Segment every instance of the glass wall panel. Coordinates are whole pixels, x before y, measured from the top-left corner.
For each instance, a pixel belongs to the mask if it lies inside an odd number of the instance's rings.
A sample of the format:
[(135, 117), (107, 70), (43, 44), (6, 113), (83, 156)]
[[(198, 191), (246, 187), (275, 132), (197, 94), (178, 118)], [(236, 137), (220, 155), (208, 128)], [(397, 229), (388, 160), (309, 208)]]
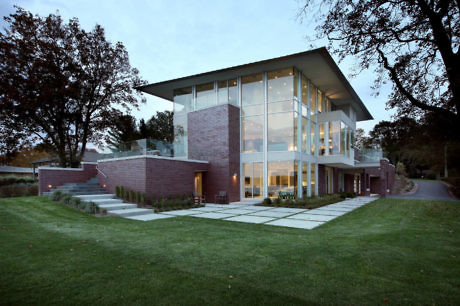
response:
[(200, 109), (216, 105), (216, 97), (214, 89), (214, 82), (210, 83), (199, 85), (196, 86), (196, 98), (195, 107), (197, 110)]
[(325, 139), (325, 124), (323, 123), (322, 122), (319, 126), (320, 130), (319, 131), (319, 155), (322, 156), (326, 154)]
[(252, 198), (253, 192), (253, 174), (252, 163), (244, 163), (243, 166), (244, 187), (244, 197), (248, 198)]
[(323, 95), (321, 91), (319, 89), (318, 91), (318, 113), (322, 113), (324, 111), (323, 102)]
[(297, 170), (293, 161), (281, 161), (277, 162), (268, 162), (268, 197), (289, 196), (295, 196), (297, 187)]
[(302, 90), (302, 104), (307, 105), (308, 105), (308, 100), (307, 102), (308, 94), (308, 82), (307, 78), (303, 75), (302, 76), (301, 84)]
[(268, 114), (268, 122), (267, 120), (268, 128), (268, 151), (295, 151), (296, 149), (297, 113), (291, 112), (286, 112), (284, 113), (280, 113)]
[(238, 106), (238, 94), (237, 79), (233, 79), (231, 80), (218, 82), (217, 95), (218, 100), (217, 103), (220, 104), (232, 104), (236, 106)]
[(264, 110), (264, 106), (263, 104), (260, 104), (256, 105), (248, 105), (242, 108), (241, 113), (242, 116), (246, 116), (263, 114)]
[(174, 90), (173, 96), (174, 95), (173, 101), (174, 100), (173, 104), (174, 114), (184, 114), (192, 110), (192, 87), (187, 87), (189, 88), (178, 89)]
[(345, 155), (348, 151), (346, 145), (348, 136), (347, 129), (348, 131), (347, 127), (344, 122), (341, 122), (340, 125), (340, 154), (341, 154)]
[(295, 100), (289, 100), (287, 101), (271, 103), (268, 104), (267, 109), (268, 113), (281, 112), (291, 111), (296, 111), (295, 106), (298, 104), (293, 101)]
[(293, 68), (289, 68), (280, 70), (268, 72), (267, 75), (268, 82), (267, 84), (268, 88), (267, 91), (268, 95), (266, 101), (271, 102), (289, 100), (293, 99), (296, 92), (294, 84), (294, 80), (295, 80)]
[(316, 164), (311, 163), (311, 179), (310, 184), (311, 192), (311, 196), (316, 196)]
[(261, 72), (260, 74), (256, 74), (242, 77), (241, 79), (242, 87), (242, 106), (243, 108), (249, 105), (263, 104), (264, 100), (263, 85), (263, 76)]
[(307, 117), (302, 116), (302, 152), (307, 153), (308, 147), (308, 139), (309, 141), (307, 134), (308, 136), (308, 121)]
[(332, 121), (334, 122), (329, 122), (329, 154), (332, 155), (336, 155), (341, 153), (340, 150), (340, 134), (341, 128), (340, 121)]
[(315, 155), (315, 151), (317, 146), (317, 141), (315, 135), (316, 137), (315, 131), (316, 133), (316, 122), (313, 121), (315, 120), (311, 120), (310, 123), (310, 132), (311, 138), (310, 136), (311, 146), (311, 154), (314, 155)]
[(192, 87), (187, 87), (189, 88), (178, 89), (174, 91), (173, 105), (174, 111), (173, 119), (174, 133), (174, 139), (173, 144), (174, 152), (174, 156), (181, 157), (187, 157), (187, 113), (192, 110)]
[(261, 162), (259, 163), (253, 163), (253, 186), (254, 184), (253, 191), (253, 197), (256, 198), (261, 198), (263, 195), (263, 163)]
[(242, 126), (241, 131), (242, 129), (242, 134), (243, 152), (247, 153), (248, 152), (263, 152), (263, 130), (264, 120), (263, 116), (251, 116), (249, 117), (241, 117)]
[(316, 113), (317, 109), (316, 104), (317, 92), (315, 87), (310, 81), (310, 111), (313, 116)]
[(307, 197), (308, 191), (308, 175), (307, 171), (308, 167), (308, 163), (307, 162), (303, 162), (302, 165), (302, 197)]

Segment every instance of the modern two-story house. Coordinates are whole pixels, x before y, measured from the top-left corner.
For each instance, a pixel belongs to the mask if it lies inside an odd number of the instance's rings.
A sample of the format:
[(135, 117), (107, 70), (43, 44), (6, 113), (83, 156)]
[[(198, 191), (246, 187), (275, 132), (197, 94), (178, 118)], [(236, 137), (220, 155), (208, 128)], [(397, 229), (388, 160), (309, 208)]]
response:
[[(144, 92), (173, 102), (175, 139), (168, 154), (163, 154), (157, 150), (149, 150), (147, 144), (136, 143), (137, 153), (125, 154), (119, 153), (98, 161), (92, 173), (97, 174), (100, 184), (111, 193), (117, 184), (145, 192), (165, 195), (196, 191), (211, 201), (216, 194), (223, 191), (227, 194), (229, 202), (258, 198), (285, 196), (303, 197), (345, 191), (368, 195), (374, 193), (384, 196), (391, 192), (394, 182), (394, 167), (378, 152), (357, 152), (353, 147), (356, 122), (373, 119), (370, 113), (324, 47), (305, 52), (151, 84), (138, 88)], [(43, 183), (44, 192), (50, 184)]]

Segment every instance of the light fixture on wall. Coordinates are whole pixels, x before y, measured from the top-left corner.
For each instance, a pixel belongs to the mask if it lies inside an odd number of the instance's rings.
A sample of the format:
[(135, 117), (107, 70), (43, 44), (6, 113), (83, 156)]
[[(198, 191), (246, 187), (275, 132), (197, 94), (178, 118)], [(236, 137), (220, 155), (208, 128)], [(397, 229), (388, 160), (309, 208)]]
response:
[(52, 188), (52, 185), (48, 185), (48, 188)]
[(103, 188), (106, 188), (106, 184), (105, 185), (104, 183)]

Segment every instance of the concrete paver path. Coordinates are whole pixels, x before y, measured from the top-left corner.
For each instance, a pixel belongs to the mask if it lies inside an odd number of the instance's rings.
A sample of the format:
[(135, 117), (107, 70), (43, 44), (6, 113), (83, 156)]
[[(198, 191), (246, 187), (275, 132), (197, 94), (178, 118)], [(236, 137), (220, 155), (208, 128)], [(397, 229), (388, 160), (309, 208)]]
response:
[(414, 194), (406, 195), (392, 195), (388, 198), (405, 199), (429, 200), (448, 201), (456, 201), (456, 199), (451, 196), (446, 185), (439, 181), (417, 180), (412, 180), (419, 185), (418, 186), (417, 190)]

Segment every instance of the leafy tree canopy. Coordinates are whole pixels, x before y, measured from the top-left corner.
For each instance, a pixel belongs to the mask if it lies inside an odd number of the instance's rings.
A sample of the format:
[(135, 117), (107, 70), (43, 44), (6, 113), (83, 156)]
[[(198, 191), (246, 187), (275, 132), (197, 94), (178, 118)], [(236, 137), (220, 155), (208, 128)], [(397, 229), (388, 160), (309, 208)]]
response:
[(139, 77), (138, 71), (130, 66), (128, 54), (122, 43), (113, 44), (106, 40), (103, 28), (97, 24), (91, 32), (81, 29), (78, 21), (75, 17), (65, 24), (59, 15), (50, 14), (46, 17), (39, 17), (16, 6), (16, 12), (8, 17), (4, 17), (8, 27), (0, 34), (0, 128), (2, 135), (0, 142), (2, 153), (17, 150), (20, 146), (30, 144), (41, 144), (59, 157), (61, 166), (76, 166), (86, 150), (87, 141), (100, 145), (104, 133), (121, 113), (120, 108), (129, 111), (130, 107), (137, 107), (139, 102), (144, 102), (132, 88), (146, 83)]
[(329, 41), (329, 47), (342, 59), (349, 55), (359, 59), (360, 69), (375, 67), (376, 76), (375, 87), (377, 91), (385, 81), (390, 80), (394, 86), (387, 105), (391, 108), (397, 108), (399, 117), (421, 118), (427, 114), (432, 114), (431, 120), (443, 121), (443, 133), (451, 139), (460, 139), (460, 97), (460, 57), (459, 53), (460, 33), (460, 1), (454, 0), (306, 0), (299, 16), (304, 19), (315, 19), (318, 25), (316, 29), (318, 38), (326, 37)]

